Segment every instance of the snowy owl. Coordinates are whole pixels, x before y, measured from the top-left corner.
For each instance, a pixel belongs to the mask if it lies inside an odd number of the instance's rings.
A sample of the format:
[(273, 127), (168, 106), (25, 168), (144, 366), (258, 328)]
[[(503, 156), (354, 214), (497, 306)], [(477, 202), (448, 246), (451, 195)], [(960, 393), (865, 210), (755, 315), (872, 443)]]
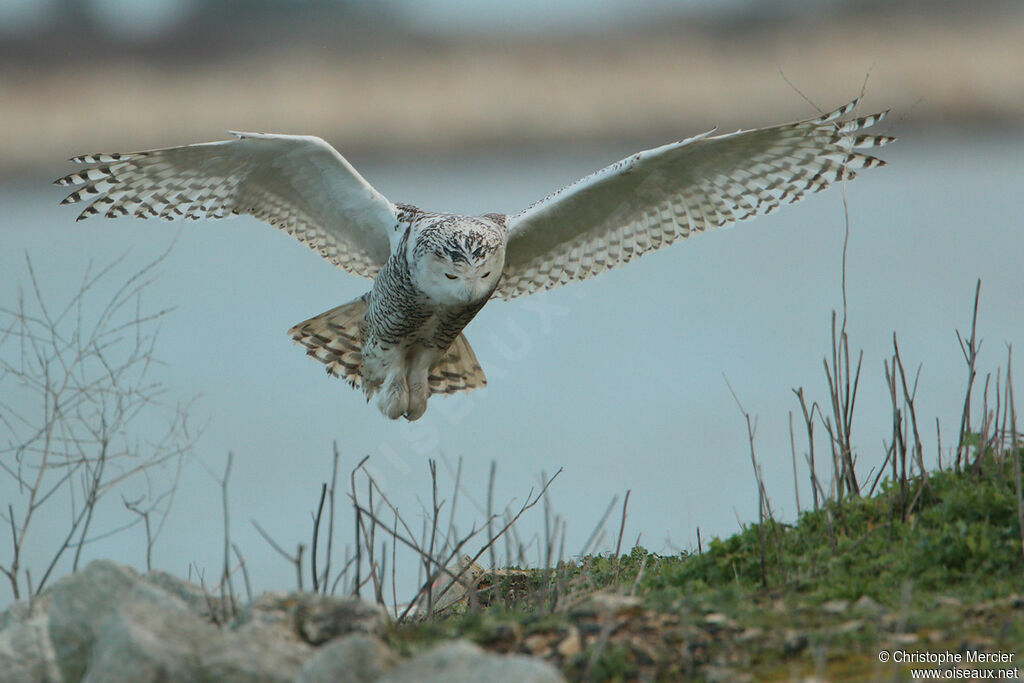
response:
[(95, 215), (200, 219), (249, 214), (291, 234), (338, 267), (374, 281), (371, 290), (359, 298), (296, 325), (288, 333), (331, 373), (362, 389), (368, 399), (379, 393), (378, 406), (387, 418), (415, 420), (424, 415), (430, 395), (472, 390), (486, 384), (484, 373), (462, 330), (492, 297), (511, 298), (590, 277), (691, 235), (769, 212), (884, 161), (855, 150), (884, 145), (895, 138), (857, 133), (879, 122), (886, 113), (848, 119), (859, 99), (830, 113), (795, 123), (718, 135), (713, 131), (632, 155), (559, 190), (518, 213), (473, 216), (433, 212), (390, 201), (378, 192), (330, 145), (318, 137), (232, 132), (235, 139), (141, 152), (86, 155), (71, 159), (90, 166), (55, 181), (59, 185), (81, 185), (61, 203), (88, 202), (78, 220)]

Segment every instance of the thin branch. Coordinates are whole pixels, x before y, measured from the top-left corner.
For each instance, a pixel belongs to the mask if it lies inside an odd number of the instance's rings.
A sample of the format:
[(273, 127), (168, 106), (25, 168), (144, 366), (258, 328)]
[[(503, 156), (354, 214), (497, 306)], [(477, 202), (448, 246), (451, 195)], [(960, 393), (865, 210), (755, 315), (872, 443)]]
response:
[(976, 375), (976, 363), (981, 344), (977, 339), (977, 324), (978, 304), (980, 296), (981, 279), (979, 278), (976, 284), (972, 316), (970, 339), (966, 345), (957, 329), (956, 335), (965, 359), (968, 371), (968, 377), (963, 409), (961, 419), (955, 464), (955, 472), (961, 472), (966, 445), (966, 439), (971, 430), (970, 423), (971, 402), (972, 390)]
[(631, 491), (632, 490), (627, 490), (624, 499), (619, 532), (615, 553), (616, 558), (620, 557), (621, 550), (621, 546), (627, 514), (628, 503)]
[(230, 612), (232, 616), (237, 613), (234, 594), (235, 593), (231, 579), (230, 562), (230, 526), (228, 486), (233, 463), (233, 454), (229, 451), (223, 476), (221, 480), (221, 490), (224, 536), (223, 549), (223, 562), (221, 586), (221, 604), (225, 606), (230, 605)]
[(490, 549), (490, 566), (493, 570), (497, 565), (494, 544), (494, 537), (492, 523), (494, 516), (493, 508), (495, 483), (497, 466), (496, 465), (496, 460), (492, 459), (491, 462), (488, 482), (487, 503), (486, 509), (488, 538)]
[(319, 575), (317, 569), (317, 559), (319, 532), (321, 517), (328, 490), (327, 483), (322, 483), (320, 498), (314, 518), (310, 561), (311, 567), (311, 577), (314, 594), (320, 592), (320, 584)]
[(597, 524), (581, 550), (579, 554), (581, 557), (585, 556), (595, 548), (599, 542), (599, 533), (603, 533), (603, 529), (606, 522), (612, 511), (617, 503), (618, 497), (614, 496), (599, 520)]

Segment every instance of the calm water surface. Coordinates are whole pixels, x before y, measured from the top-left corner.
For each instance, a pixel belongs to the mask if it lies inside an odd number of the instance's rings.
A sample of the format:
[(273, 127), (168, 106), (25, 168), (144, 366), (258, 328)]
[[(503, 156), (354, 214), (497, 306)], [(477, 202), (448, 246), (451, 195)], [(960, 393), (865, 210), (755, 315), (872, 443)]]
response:
[[(497, 461), (496, 501), (519, 503), (543, 473), (565, 470), (551, 490), (552, 508), (567, 519), (568, 553), (580, 549), (613, 496), (632, 490), (624, 540), (666, 552), (695, 545), (697, 526), (704, 538), (728, 534), (758, 513), (744, 422), (730, 394), (725, 377), (758, 423), (755, 444), (775, 510), (789, 520), (796, 515), (788, 426), (789, 412), (800, 410), (790, 389), (803, 385), (811, 400), (827, 400), (822, 358), (828, 350), (830, 312), (841, 305), (840, 270), (844, 222), (842, 190), (835, 189), (768, 217), (676, 245), (594, 280), (527, 299), (489, 304), (466, 331), (491, 382), (485, 390), (463, 397), (433, 400), (425, 418), (412, 425), (388, 422), (344, 383), (330, 379), (284, 335), (290, 325), (362, 294), (370, 284), (333, 268), (293, 240), (251, 220), (180, 224), (133, 220), (74, 222), (75, 210), (57, 205), (61, 192), (41, 182), (0, 188), (0, 305), (11, 306), (26, 279), (25, 252), (30, 254), (47, 296), (58, 302), (72, 294), (89, 263), (102, 264), (130, 249), (119, 273), (127, 275), (177, 241), (146, 301), (151, 308), (177, 307), (162, 323), (155, 376), (167, 386), (169, 402), (200, 395), (192, 414), (207, 426), (196, 447), (196, 459), (218, 473), (229, 450), (236, 455), (230, 491), (235, 541), (247, 552), (256, 588), (292, 587), (294, 573), (257, 535), (248, 521), (253, 518), (289, 547), (306, 540), (321, 481), (329, 477), (332, 441), (338, 441), (345, 473), (363, 456), (415, 529), (430, 494), (427, 459), (441, 459), (442, 487), (451, 486), (446, 466), (464, 458), (459, 523), (463, 530), (482, 518), (490, 460)], [(921, 368), (917, 405), (929, 464), (936, 461), (935, 417), (939, 418), (944, 448), (955, 441), (966, 374), (954, 331), (969, 328), (974, 282), (983, 278), (980, 319), (983, 373), (1005, 364), (1006, 346), (1023, 342), (1024, 229), (1019, 200), (1024, 140), (1014, 136), (918, 135), (896, 131), (901, 143), (882, 151), (890, 167), (867, 172), (847, 188), (851, 226), (848, 263), (849, 332), (854, 350), (863, 349), (863, 375), (853, 431), (862, 476), (880, 463), (892, 427), (882, 367), (897, 331), (905, 364)], [(559, 186), (635, 150), (632, 144), (602, 148), (497, 153), (474, 156), (351, 161), (387, 196), (429, 208), (470, 212), (515, 211)], [(186, 470), (169, 523), (156, 549), (155, 564), (184, 576), (191, 562), (213, 575), (220, 569), (220, 490), (206, 468), (196, 465)], [(90, 553), (136, 564), (144, 559), (140, 537), (128, 535), (93, 544)], [(524, 539), (543, 527), (541, 512), (521, 524)], [(811, 499), (805, 465), (800, 467), (801, 503)], [(16, 499), (9, 481), (0, 481), (0, 499)], [(608, 525), (604, 546), (613, 546), (618, 519)], [(55, 162), (53, 177), (67, 171)], [(46, 521), (60, 527), (60, 514)]]

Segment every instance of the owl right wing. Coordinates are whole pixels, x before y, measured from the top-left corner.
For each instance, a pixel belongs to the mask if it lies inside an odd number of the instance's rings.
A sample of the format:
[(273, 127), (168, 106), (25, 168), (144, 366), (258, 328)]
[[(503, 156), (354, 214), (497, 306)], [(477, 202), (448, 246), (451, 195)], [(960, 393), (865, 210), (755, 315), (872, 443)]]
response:
[(832, 182), (853, 178), (857, 169), (884, 165), (884, 161), (855, 150), (884, 145), (895, 138), (856, 133), (881, 121), (885, 113), (843, 121), (859, 100), (817, 118), (771, 127), (719, 135), (708, 133), (635, 154), (590, 175), (507, 218), (508, 234), (505, 268), (496, 295), (507, 299), (590, 277), (696, 233), (767, 213), (827, 187)]
[(91, 166), (54, 181), (61, 186), (81, 185), (61, 203), (89, 202), (77, 220), (99, 215), (109, 218), (130, 215), (141, 218), (185, 219), (218, 218), (247, 213), (292, 235), (335, 265), (357, 275), (373, 278), (390, 254), (392, 237), (398, 224), (395, 206), (375, 189), (330, 145), (318, 137), (233, 132), (237, 139), (131, 153), (84, 155), (70, 160)]

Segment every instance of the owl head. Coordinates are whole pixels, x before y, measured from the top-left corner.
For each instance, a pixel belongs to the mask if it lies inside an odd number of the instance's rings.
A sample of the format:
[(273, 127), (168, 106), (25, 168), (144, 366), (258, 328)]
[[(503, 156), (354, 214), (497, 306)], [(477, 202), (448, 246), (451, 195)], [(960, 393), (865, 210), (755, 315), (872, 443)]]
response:
[(504, 234), (499, 226), (487, 217), (443, 216), (438, 221), (419, 231), (409, 248), (410, 271), (415, 285), (438, 304), (451, 306), (472, 304), (484, 301), (493, 293), (501, 276), (505, 257)]

